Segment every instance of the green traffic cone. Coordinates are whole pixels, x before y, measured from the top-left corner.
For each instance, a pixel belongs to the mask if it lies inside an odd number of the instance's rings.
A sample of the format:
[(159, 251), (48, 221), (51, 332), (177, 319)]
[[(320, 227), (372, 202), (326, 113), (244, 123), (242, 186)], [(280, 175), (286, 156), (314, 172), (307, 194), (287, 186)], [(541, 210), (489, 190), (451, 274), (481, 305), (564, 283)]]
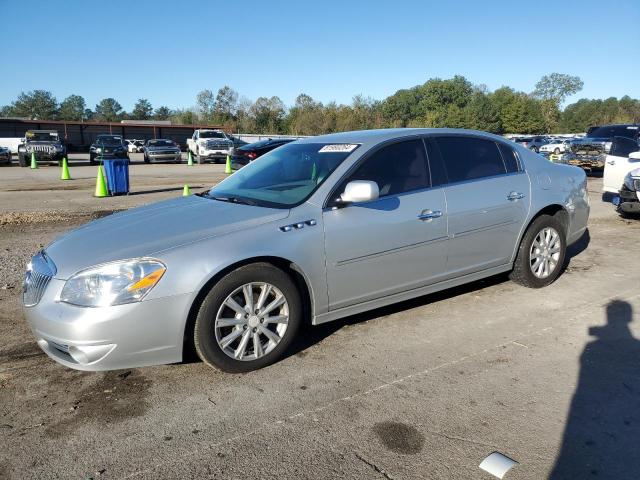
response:
[(68, 166), (67, 159), (65, 156), (62, 161), (61, 174), (60, 180), (71, 180), (70, 173)]
[(36, 162), (35, 152), (32, 152), (31, 157), (31, 161), (30, 168), (33, 169), (37, 169), (38, 167), (37, 160)]
[(188, 160), (187, 164), (188, 166), (192, 166), (194, 165), (191, 151), (189, 149), (188, 154)]
[(98, 168), (98, 172), (97, 174), (95, 191), (94, 196), (100, 198), (107, 197), (108, 195), (106, 183), (104, 176), (102, 164)]
[(190, 188), (186, 183), (183, 188), (183, 196), (190, 196), (191, 194)]
[(226, 159), (225, 174), (232, 174), (231, 160), (231, 156), (229, 155), (227, 155)]

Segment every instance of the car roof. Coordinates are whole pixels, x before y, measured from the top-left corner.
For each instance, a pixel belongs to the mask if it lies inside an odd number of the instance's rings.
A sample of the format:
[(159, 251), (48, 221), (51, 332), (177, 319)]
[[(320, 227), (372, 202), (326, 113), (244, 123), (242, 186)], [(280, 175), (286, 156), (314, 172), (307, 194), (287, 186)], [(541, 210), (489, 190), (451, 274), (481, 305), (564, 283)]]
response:
[(480, 131), (464, 129), (440, 128), (394, 128), (390, 129), (363, 130), (335, 133), (299, 139), (298, 143), (356, 143), (365, 146), (372, 146), (384, 141), (419, 135), (436, 134), (456, 134), (479, 135), (491, 138), (497, 140), (506, 141), (503, 137)]

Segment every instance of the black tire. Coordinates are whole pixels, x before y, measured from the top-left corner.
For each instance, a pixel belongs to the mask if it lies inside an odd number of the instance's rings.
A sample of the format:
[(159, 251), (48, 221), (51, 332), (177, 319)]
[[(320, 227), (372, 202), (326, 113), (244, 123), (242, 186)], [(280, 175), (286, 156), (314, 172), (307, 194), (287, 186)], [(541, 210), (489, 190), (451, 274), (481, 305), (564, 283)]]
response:
[(559, 148), (555, 148), (554, 153), (555, 155), (559, 155), (560, 154), (560, 150)]
[(150, 159), (149, 158), (145, 153), (143, 157), (145, 163), (150, 163)]
[(92, 166), (97, 164), (97, 162), (95, 160), (96, 157), (94, 155), (90, 154), (89, 164)]
[(26, 155), (19, 154), (18, 156), (18, 160), (20, 167), (26, 167), (28, 166), (27, 162), (27, 158)]
[(196, 150), (195, 159), (194, 159), (197, 164), (201, 164), (205, 161), (203, 159), (199, 154), (199, 150), (200, 149)]
[[(204, 299), (199, 309), (194, 326), (194, 343), (197, 354), (207, 365), (226, 372), (239, 373), (260, 369), (273, 363), (279, 359), (287, 349), (296, 335), (302, 321), (302, 314), (303, 310), (299, 292), (294, 282), (285, 272), (268, 263), (256, 263), (241, 267), (229, 273), (214, 285)], [(215, 335), (215, 321), (216, 315), (221, 305), (234, 290), (250, 282), (258, 283), (263, 282), (269, 283), (281, 291), (287, 301), (289, 309), (289, 317), (287, 327), (280, 341), (270, 352), (255, 360), (245, 361), (237, 360), (227, 355), (218, 344)]]
[[(521, 241), (512, 270), (509, 276), (512, 281), (529, 288), (542, 288), (554, 282), (558, 277), (563, 269), (566, 253), (566, 233), (563, 225), (555, 216), (545, 215), (540, 215), (530, 224)], [(539, 278), (533, 274), (530, 261), (530, 253), (532, 245), (537, 235), (546, 227), (550, 227), (557, 231), (561, 240), (560, 254), (555, 269), (545, 278)]]

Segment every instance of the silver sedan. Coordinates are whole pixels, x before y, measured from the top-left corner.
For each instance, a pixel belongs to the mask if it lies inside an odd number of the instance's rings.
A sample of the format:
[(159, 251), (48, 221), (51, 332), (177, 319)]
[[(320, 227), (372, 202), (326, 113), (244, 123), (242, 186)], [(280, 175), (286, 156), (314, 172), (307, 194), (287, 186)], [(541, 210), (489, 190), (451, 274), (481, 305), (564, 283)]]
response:
[(523, 286), (538, 288), (550, 285), (562, 271), (567, 246), (585, 234), (589, 210), (585, 173), (579, 168), (551, 163), (535, 153), (495, 135), (475, 131), (442, 129), (396, 129), (341, 133), (298, 140), (266, 154), (203, 194), (173, 199), (105, 217), (62, 236), (34, 256), (28, 267), (24, 287), (24, 312), (40, 347), (53, 359), (69, 367), (84, 370), (116, 369), (181, 361), (191, 344), (205, 363), (229, 372), (243, 372), (266, 366), (281, 357), (306, 321), (314, 325), (505, 272)]

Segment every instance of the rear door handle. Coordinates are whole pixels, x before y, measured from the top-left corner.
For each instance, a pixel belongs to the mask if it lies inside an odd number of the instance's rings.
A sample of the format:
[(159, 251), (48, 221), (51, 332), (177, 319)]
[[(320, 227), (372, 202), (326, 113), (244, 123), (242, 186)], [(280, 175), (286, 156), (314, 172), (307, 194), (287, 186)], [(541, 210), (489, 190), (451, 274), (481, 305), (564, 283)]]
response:
[(423, 221), (428, 220), (426, 221), (431, 220), (435, 218), (438, 218), (442, 216), (442, 211), (436, 210), (437, 211), (428, 210), (424, 210), (419, 216), (418, 214), (418, 219)]
[(605, 162), (610, 165), (615, 165), (616, 162), (614, 160), (610, 160), (610, 161)]
[(524, 198), (525, 195), (522, 193), (513, 191), (508, 194), (507, 198), (509, 201), (513, 201), (518, 200)]

